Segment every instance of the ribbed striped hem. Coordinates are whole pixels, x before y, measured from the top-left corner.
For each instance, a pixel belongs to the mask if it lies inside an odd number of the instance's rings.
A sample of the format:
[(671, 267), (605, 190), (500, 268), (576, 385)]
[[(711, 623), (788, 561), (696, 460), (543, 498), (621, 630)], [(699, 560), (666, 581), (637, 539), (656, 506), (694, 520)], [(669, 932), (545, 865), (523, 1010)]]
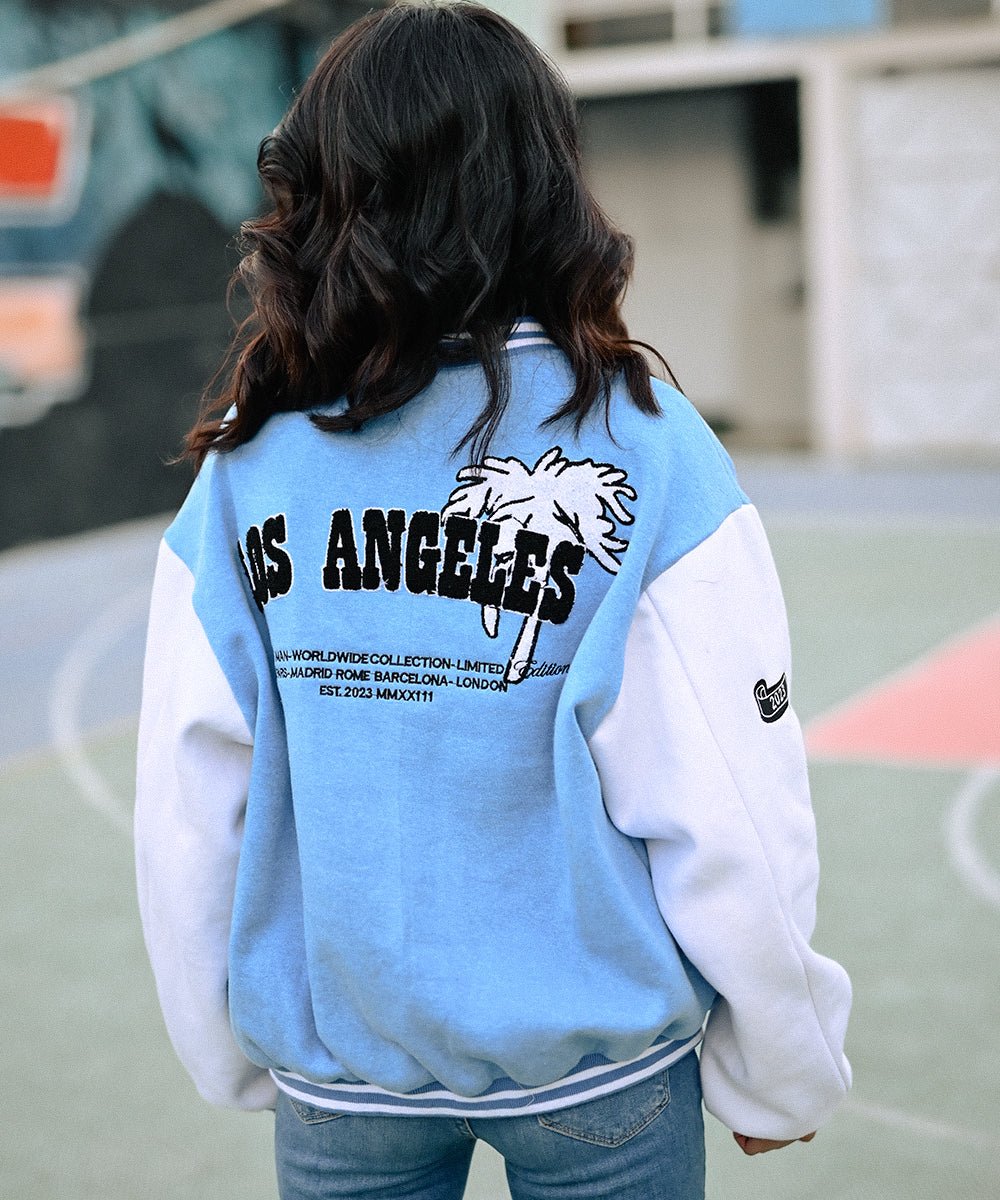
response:
[[(517, 321), (513, 327), (504, 345), (504, 349), (510, 351), (532, 346), (551, 346), (555, 345), (540, 323), (530, 318), (524, 318)], [(450, 334), (443, 339), (445, 343), (462, 342), (469, 339), (470, 335), (464, 332), (459, 334)]]
[(693, 1038), (656, 1043), (637, 1057), (624, 1063), (611, 1061), (599, 1055), (588, 1056), (567, 1076), (550, 1084), (532, 1088), (522, 1086), (507, 1078), (496, 1080), (486, 1092), (474, 1097), (463, 1097), (432, 1083), (406, 1094), (393, 1093), (372, 1084), (358, 1082), (317, 1084), (290, 1072), (271, 1070), (276, 1086), (294, 1099), (326, 1111), (357, 1114), (495, 1118), (544, 1113), (582, 1103), (623, 1089), (663, 1070), (694, 1049), (703, 1036), (700, 1030)]

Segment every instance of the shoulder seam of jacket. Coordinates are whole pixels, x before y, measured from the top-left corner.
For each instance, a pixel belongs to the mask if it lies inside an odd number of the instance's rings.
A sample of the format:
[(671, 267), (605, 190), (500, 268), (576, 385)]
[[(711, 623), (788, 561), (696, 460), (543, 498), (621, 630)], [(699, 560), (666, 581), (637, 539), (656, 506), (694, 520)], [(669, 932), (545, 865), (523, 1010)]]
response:
[(653, 577), (640, 593), (640, 598), (646, 594), (652, 586), (718, 533), (735, 515), (748, 508), (756, 510), (752, 502), (744, 497), (741, 503), (733, 508), (710, 530), (697, 541), (686, 549)]
[(190, 610), (204, 638), (220, 676), (225, 682), (230, 698), (246, 730), (248, 740), (246, 745), (253, 746), (255, 742), (255, 731), (249, 722), (234, 688), (232, 682), (221, 661), (196, 605), (194, 601), (194, 592), (197, 585), (197, 580), (191, 567), (163, 536), (162, 543), (181, 567), (191, 579), (191, 589), (189, 601)]

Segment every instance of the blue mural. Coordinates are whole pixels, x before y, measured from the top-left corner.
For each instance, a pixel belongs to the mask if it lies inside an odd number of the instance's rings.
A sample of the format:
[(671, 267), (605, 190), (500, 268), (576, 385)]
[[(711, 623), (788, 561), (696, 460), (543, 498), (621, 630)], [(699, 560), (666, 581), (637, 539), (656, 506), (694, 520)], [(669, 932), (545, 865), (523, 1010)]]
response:
[[(3, 82), (102, 45), (198, 6), (198, 0), (164, 0), (142, 5), (119, 0), (1, 0), (0, 5), (0, 548), (40, 536), (56, 535), (172, 508), (191, 481), (186, 469), (169, 466), (233, 329), (225, 304), (226, 283), (237, 259), (233, 245), (240, 223), (259, 209), (261, 197), (255, 166), (259, 141), (278, 123), (298, 86), (333, 36), (370, 6), (351, 0), (288, 4), (72, 90), (67, 98), (41, 97), (42, 112), (19, 109)], [(29, 156), (22, 133), (30, 129), (44, 138), (54, 127), (72, 172), (49, 197), (25, 199), (18, 189)]]
[[(291, 43), (278, 22), (257, 19), (210, 36), (118, 74), (94, 81), (78, 92), (90, 112), (88, 168), (78, 208), (67, 220), (53, 226), (33, 225), (0, 229), (0, 264), (64, 262), (71, 260), (92, 268), (117, 227), (158, 190), (193, 195), (225, 226), (235, 228), (256, 206), (259, 196), (255, 167), (257, 144), (280, 118), (303, 69), (301, 49)], [(159, 20), (165, 15), (150, 7), (124, 12), (106, 7), (70, 6), (40, 9), (17, 0), (0, 4), (0, 79), (110, 41)]]

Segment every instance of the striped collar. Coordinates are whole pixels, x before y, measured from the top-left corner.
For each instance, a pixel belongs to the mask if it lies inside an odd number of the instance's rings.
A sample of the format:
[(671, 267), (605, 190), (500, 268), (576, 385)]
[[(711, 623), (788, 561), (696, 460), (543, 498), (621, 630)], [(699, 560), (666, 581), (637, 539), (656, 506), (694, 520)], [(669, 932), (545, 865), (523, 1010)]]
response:
[(555, 345), (539, 322), (527, 317), (518, 320), (513, 327), (505, 343), (505, 349), (509, 350), (538, 345)]
[[(529, 317), (517, 319), (504, 345), (504, 350), (514, 350), (530, 346), (555, 345), (539, 322)], [(466, 332), (455, 334), (448, 334), (442, 340), (445, 345), (453, 346), (469, 339), (471, 335)]]

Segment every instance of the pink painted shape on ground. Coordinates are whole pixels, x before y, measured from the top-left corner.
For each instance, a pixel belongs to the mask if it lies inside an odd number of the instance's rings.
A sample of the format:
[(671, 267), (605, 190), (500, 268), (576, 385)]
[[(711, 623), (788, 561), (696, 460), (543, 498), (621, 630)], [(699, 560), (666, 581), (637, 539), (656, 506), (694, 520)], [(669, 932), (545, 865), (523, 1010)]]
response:
[(813, 721), (806, 730), (807, 749), (812, 757), (897, 762), (903, 764), (942, 766), (1000, 766), (1000, 618), (936, 650), (908, 668)]

